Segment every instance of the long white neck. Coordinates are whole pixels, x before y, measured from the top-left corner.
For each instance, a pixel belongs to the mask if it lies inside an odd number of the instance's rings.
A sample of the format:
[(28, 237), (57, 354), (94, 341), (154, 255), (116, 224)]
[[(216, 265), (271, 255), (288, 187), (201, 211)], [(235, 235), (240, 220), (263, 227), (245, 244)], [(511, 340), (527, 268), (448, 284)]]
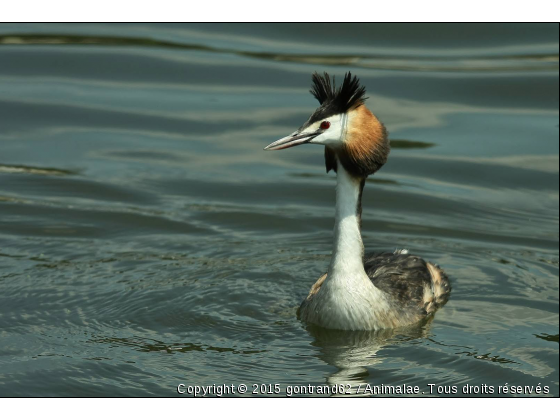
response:
[(348, 173), (340, 162), (338, 162), (337, 169), (336, 208), (334, 235), (334, 246), (329, 271), (329, 277), (334, 276), (343, 275), (347, 277), (354, 275), (361, 275), (365, 273), (363, 265), (363, 255), (364, 249), (360, 231), (361, 203), (361, 196), (363, 185), (361, 179), (353, 177)]

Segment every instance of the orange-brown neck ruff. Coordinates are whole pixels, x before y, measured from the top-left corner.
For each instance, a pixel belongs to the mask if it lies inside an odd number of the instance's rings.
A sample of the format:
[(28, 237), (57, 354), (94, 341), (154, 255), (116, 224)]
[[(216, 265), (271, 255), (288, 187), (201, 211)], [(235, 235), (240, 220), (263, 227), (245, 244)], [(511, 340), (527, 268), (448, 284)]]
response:
[(374, 173), (378, 170), (386, 163), (390, 148), (386, 128), (366, 106), (362, 105), (348, 112), (348, 117), (347, 130), (343, 145), (340, 149), (335, 151), (340, 161), (344, 166), (352, 175), (364, 178)]

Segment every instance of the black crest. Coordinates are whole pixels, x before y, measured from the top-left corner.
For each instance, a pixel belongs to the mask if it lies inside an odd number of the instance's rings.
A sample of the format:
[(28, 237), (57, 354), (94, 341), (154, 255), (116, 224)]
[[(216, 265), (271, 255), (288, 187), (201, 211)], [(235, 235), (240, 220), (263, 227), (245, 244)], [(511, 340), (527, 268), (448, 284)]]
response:
[(329, 74), (325, 72), (322, 76), (315, 72), (312, 76), (312, 87), (310, 92), (319, 102), (322, 108), (331, 112), (331, 114), (344, 113), (353, 108), (358, 107), (363, 104), (366, 99), (365, 94), (366, 92), (365, 87), (360, 85), (360, 81), (356, 76), (352, 76), (350, 72), (346, 72), (342, 85), (337, 89), (334, 76), (332, 79), (332, 84)]

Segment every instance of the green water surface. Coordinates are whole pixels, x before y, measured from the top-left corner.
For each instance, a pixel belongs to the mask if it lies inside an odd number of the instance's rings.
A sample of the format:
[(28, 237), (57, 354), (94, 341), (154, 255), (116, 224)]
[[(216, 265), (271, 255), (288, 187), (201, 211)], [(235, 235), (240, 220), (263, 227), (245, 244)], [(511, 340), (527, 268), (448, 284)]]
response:
[[(512, 386), (547, 387), (548, 393), (522, 395), (559, 396), (559, 244), (559, 42), (558, 25), (230, 24), (159, 25), (155, 24), (1, 24), (0, 29), (0, 396), (175, 396), (177, 385), (247, 384), (251, 396), (252, 384), (279, 384), (282, 396), (289, 385), (411, 385), (430, 395), (429, 383), (444, 387), (471, 385)], [(362, 234), (367, 251), (390, 251), (403, 247), (443, 266), (454, 284), (451, 298), (430, 324), (400, 332), (348, 333), (309, 329), (296, 319), (296, 308), (329, 263), (334, 212), (334, 174), (325, 175), (322, 148), (304, 146), (280, 152), (263, 152), (263, 147), (299, 127), (318, 104), (308, 92), (312, 71), (327, 71), (340, 77), (350, 69), (368, 87), (368, 105), (387, 126), (393, 143), (389, 162), (365, 184)]]

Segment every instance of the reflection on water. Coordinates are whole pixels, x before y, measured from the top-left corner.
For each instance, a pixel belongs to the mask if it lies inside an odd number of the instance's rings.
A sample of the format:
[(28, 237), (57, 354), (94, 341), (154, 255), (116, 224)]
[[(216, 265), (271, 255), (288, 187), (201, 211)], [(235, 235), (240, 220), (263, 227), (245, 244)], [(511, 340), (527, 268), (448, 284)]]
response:
[(73, 171), (63, 169), (49, 168), (34, 167), (23, 165), (4, 165), (0, 164), (0, 172), (11, 173), (25, 173), (41, 175), (53, 175), (57, 176), (72, 175), (76, 173)]
[[(264, 383), (286, 386), (329, 385), (411, 385), (429, 394), (429, 382), (442, 386), (493, 385), (549, 386), (551, 395), (558, 396), (558, 202), (558, 56), (558, 25), (286, 24), (230, 24), (208, 25), (0, 24), (0, 395), (5, 396), (157, 396), (176, 395), (177, 384)], [(406, 248), (443, 266), (453, 281), (453, 296), (429, 324), (404, 331), (354, 333), (308, 329), (296, 319), (296, 309), (330, 259), (334, 209), (335, 177), (325, 173), (322, 149), (310, 146), (275, 154), (262, 152), (263, 147), (301, 124), (317, 104), (308, 92), (312, 71), (327, 71), (338, 76), (349, 70), (358, 75), (368, 89), (368, 105), (387, 126), (393, 146), (389, 161), (366, 185), (363, 198), (363, 237), (368, 252)]]
[(391, 139), (391, 149), (421, 149), (430, 148), (436, 146), (434, 143), (418, 141), (407, 140)]
[(312, 326), (308, 326), (307, 330), (314, 340), (311, 344), (319, 349), (319, 358), (338, 370), (328, 376), (326, 382), (329, 385), (343, 384), (350, 385), (352, 390), (350, 395), (359, 396), (365, 394), (356, 392), (368, 384), (380, 385), (375, 375), (375, 365), (383, 363), (383, 357), (378, 356), (378, 352), (386, 346), (429, 336), (429, 327), (433, 318), (429, 318), (421, 324), (395, 330), (365, 331), (352, 331), (330, 330)]
[(229, 348), (210, 346), (199, 345), (191, 343), (172, 343), (168, 344), (157, 340), (147, 339), (140, 337), (132, 337), (130, 338), (99, 338), (88, 340), (88, 343), (92, 343), (109, 344), (111, 347), (126, 346), (140, 352), (161, 352), (171, 354), (178, 352), (182, 353), (194, 351), (197, 352), (206, 352), (210, 351), (221, 352), (230, 352), (234, 354), (250, 354), (263, 352), (265, 351), (253, 350), (237, 350), (233, 348)]
[(81, 36), (46, 34), (19, 34), (0, 36), (0, 44), (13, 45), (29, 44), (34, 45), (92, 45), (117, 46), (155, 47), (207, 52), (208, 53), (233, 54), (249, 58), (319, 65), (354, 67), (387, 70), (410, 71), (433, 71), (454, 72), (477, 71), (535, 71), (558, 70), (558, 54), (529, 54), (525, 55), (513, 54), (486, 56), (466, 55), (461, 57), (439, 56), (414, 56), (408, 54), (406, 58), (388, 54), (365, 54), (355, 55), (333, 54), (315, 54), (307, 52), (303, 54), (295, 54), (243, 51), (230, 48), (218, 48), (200, 44), (190, 44), (145, 38), (135, 38), (96, 36)]

